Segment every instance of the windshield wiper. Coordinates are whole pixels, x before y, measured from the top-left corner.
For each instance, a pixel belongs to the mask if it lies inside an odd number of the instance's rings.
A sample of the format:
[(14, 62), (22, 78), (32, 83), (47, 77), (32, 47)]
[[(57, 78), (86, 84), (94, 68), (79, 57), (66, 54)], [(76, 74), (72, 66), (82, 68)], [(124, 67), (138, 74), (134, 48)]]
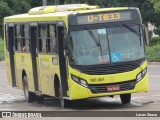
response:
[(103, 55), (102, 50), (102, 49), (99, 38), (98, 36), (98, 39), (97, 39), (92, 31), (89, 27), (90, 26), (85, 25), (86, 29), (91, 37), (94, 41), (96, 45), (100, 48), (101, 54), (102, 55)]
[(85, 24), (86, 29), (91, 37), (94, 41), (97, 46), (100, 46), (100, 42), (95, 36), (92, 31), (89, 27), (90, 26), (86, 26)]
[(136, 32), (138, 31), (136, 30), (132, 27), (125, 24), (122, 24), (123, 26), (135, 34), (140, 38), (140, 46), (142, 44), (141, 41), (141, 36), (142, 36), (140, 32)]

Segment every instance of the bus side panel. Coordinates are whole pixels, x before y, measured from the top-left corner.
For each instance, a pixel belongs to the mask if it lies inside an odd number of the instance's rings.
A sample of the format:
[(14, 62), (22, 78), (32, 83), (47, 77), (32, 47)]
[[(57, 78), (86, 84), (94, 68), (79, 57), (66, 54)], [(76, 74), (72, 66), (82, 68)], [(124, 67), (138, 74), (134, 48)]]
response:
[(40, 84), (41, 86), (40, 87), (42, 94), (47, 94), (48, 92), (48, 79), (49, 65), (47, 64), (49, 61), (48, 57), (44, 57), (48, 55), (42, 55), (38, 54), (39, 64), (39, 74), (40, 78), (39, 76), (40, 80)]
[(59, 70), (58, 55), (49, 55), (49, 62), (50, 66), (49, 64), (50, 68), (50, 74), (49, 72), (50, 76), (49, 85), (49, 92), (50, 90), (49, 94), (52, 96), (55, 96), (54, 81), (54, 80), (56, 73), (60, 79), (59, 75), (60, 76)]
[(40, 74), (40, 64), (39, 59), (37, 54), (36, 61), (37, 65), (37, 69), (38, 81), (38, 85), (39, 91), (42, 91), (41, 85)]
[(58, 73), (59, 75), (58, 71), (59, 71), (58, 67), (59, 69), (58, 64), (58, 60), (57, 55), (44, 55), (40, 54), (38, 55), (39, 61), (39, 65), (37, 65), (39, 69), (40, 78), (39, 82), (41, 86), (40, 86), (42, 93), (43, 94), (53, 96), (55, 95), (54, 90), (54, 82), (55, 72), (59, 77)]
[(16, 74), (16, 78), (18, 85), (17, 83), (18, 86), (17, 87), (22, 90), (23, 90), (22, 76), (22, 70), (21, 61), (21, 57), (19, 57), (20, 55), (19, 54), (21, 53), (15, 53), (15, 68)]
[(9, 52), (6, 51), (5, 54), (5, 58), (6, 66), (7, 78), (10, 85), (12, 86), (13, 83), (12, 82), (11, 74), (10, 65), (10, 61)]
[(33, 76), (31, 57), (29, 53), (16, 53), (15, 56), (15, 62), (16, 74), (17, 82), (19, 83), (18, 85), (19, 89), (22, 89), (23, 90), (22, 78), (22, 74), (23, 70), (24, 70), (26, 74), (28, 79), (29, 91), (34, 92), (35, 92), (34, 85), (34, 81)]

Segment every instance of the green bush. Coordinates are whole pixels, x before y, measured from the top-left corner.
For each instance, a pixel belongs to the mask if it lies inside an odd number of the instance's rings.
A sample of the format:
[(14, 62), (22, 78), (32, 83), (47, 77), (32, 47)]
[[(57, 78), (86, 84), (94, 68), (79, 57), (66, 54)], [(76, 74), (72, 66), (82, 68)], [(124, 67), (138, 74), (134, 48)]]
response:
[(1, 38), (0, 40), (0, 61), (3, 60), (4, 60), (4, 42)]
[(152, 37), (150, 40), (150, 46), (154, 46), (155, 45), (160, 44), (160, 37)]
[(146, 50), (147, 56), (147, 58), (149, 62), (160, 62), (160, 44), (158, 44), (156, 45), (147, 47), (147, 52)]

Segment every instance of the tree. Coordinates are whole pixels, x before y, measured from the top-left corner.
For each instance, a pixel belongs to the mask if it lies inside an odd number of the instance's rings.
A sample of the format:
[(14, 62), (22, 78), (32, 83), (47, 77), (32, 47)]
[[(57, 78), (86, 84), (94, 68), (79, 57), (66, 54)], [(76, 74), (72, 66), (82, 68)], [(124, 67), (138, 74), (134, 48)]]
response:
[(13, 12), (13, 14), (16, 14), (28, 12), (28, 11), (30, 8), (29, 0), (1, 0), (4, 1), (8, 4), (8, 6)]
[(29, 0), (1, 0), (0, 3), (0, 37), (3, 37), (3, 28), (2, 30), (3, 26), (3, 21), (4, 17), (16, 14), (24, 13), (29, 12), (27, 11), (31, 8), (30, 5)]
[(154, 5), (155, 10), (158, 12), (160, 12), (160, 1), (158, 0), (150, 0)]
[(65, 3), (70, 4), (80, 3), (83, 4), (96, 5), (100, 6), (101, 7), (112, 7), (120, 5), (119, 4), (119, 3), (115, 1), (117, 0), (65, 0)]
[[(130, 0), (129, 2), (125, 2), (127, 3), (126, 6), (133, 7), (137, 7), (139, 8), (142, 15), (143, 22), (147, 27), (148, 22), (154, 23), (157, 27), (158, 26), (160, 25), (160, 21), (158, 19), (160, 16), (160, 14), (159, 14), (155, 11), (153, 3), (149, 0)], [(124, 3), (126, 0), (123, 0)]]
[(31, 8), (35, 7), (42, 6), (42, 0), (31, 0), (29, 1)]
[(126, 0), (119, 0), (121, 4), (119, 5), (124, 6), (133, 7), (137, 7), (139, 8), (142, 15), (143, 22), (147, 27), (148, 22), (154, 23), (157, 27), (158, 26), (160, 25), (160, 21), (157, 20), (160, 16), (159, 14), (157, 14), (154, 8), (153, 3), (149, 0), (128, 0), (130, 1)]
[(160, 35), (160, 26), (159, 21), (160, 23), (159, 17), (160, 19), (160, 1), (158, 0), (150, 0), (153, 4), (156, 11), (156, 15), (157, 13), (159, 16), (154, 19), (158, 22), (155, 24), (157, 27), (158, 28), (154, 30), (155, 34), (156, 34)]
[(2, 30), (3, 26), (3, 18), (6, 16), (13, 14), (13, 12), (9, 7), (7, 3), (8, 2), (0, 1), (0, 39), (3, 35), (3, 28)]

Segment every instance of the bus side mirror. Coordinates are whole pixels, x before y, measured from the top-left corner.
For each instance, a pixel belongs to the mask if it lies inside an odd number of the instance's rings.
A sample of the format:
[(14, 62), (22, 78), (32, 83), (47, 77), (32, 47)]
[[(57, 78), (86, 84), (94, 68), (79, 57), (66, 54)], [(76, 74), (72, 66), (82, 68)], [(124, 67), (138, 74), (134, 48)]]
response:
[(149, 34), (148, 29), (145, 25), (142, 25), (143, 30), (144, 34), (144, 38), (147, 46), (149, 46), (149, 40), (150, 42), (149, 38)]

